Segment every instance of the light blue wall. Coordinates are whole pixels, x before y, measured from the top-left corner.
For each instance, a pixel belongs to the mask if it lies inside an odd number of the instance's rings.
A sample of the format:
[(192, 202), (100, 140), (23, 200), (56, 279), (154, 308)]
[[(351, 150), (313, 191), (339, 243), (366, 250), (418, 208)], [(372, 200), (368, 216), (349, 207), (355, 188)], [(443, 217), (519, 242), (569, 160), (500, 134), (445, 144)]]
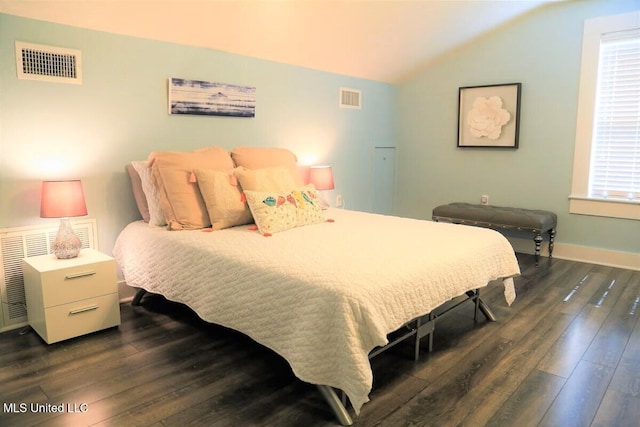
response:
[[(398, 146), (396, 214), (429, 219), (432, 207), (452, 201), (477, 202), (481, 194), (489, 194), (492, 204), (550, 209), (559, 214), (558, 242), (562, 243), (640, 253), (640, 225), (635, 221), (573, 215), (568, 214), (568, 198), (571, 181), (583, 19), (640, 9), (639, 0), (555, 2), (432, 63), (411, 80), (395, 86), (209, 50), (87, 30), (0, 14), (0, 228), (52, 221), (39, 218), (39, 188), (41, 179), (83, 178), (90, 216), (97, 217), (101, 250), (109, 253), (119, 230), (137, 215), (123, 167), (128, 161), (142, 159), (152, 150), (188, 150), (214, 144), (230, 149), (239, 145), (290, 147), (304, 161), (333, 164), (337, 187), (333, 194), (343, 194), (348, 209), (371, 210), (371, 158), (373, 146)], [(520, 149), (513, 151), (456, 149), (458, 87), (512, 82), (522, 82)], [(257, 86), (257, 111), (254, 119), (167, 115), (166, 79), (172, 76)], [(16, 80), (14, 40), (80, 49), (83, 57), (84, 84), (80, 86)], [(337, 92), (341, 85), (363, 90), (363, 110), (337, 109)], [(67, 158), (66, 166), (57, 171), (50, 166), (54, 158)]]
[[(585, 18), (622, 13), (640, 9), (640, 0), (600, 0), (559, 2), (550, 4), (447, 55), (399, 86), (399, 129), (396, 213), (402, 216), (430, 219), (434, 206), (455, 201), (479, 203), (481, 194), (489, 195), (491, 204), (544, 209), (556, 212), (559, 217), (557, 241), (561, 243), (635, 253), (640, 252), (640, 225), (638, 221), (568, 214), (568, 198), (571, 186), (583, 23)], [(520, 142), (518, 150), (456, 149), (458, 87), (522, 82)]]
[[(336, 184), (335, 194), (342, 194), (348, 207), (366, 211), (371, 209), (371, 158), (374, 145), (396, 145), (395, 110), (397, 91), (392, 85), (322, 72), (210, 50), (87, 30), (0, 14), (0, 227), (28, 225), (52, 220), (39, 219), (40, 180), (78, 178), (83, 179), (89, 215), (98, 219), (100, 248), (110, 254), (117, 234), (136, 214), (128, 179), (123, 169), (128, 161), (145, 159), (152, 150), (187, 150), (214, 145), (230, 149), (241, 145), (286, 147), (295, 152), (301, 161), (333, 165)], [(257, 88), (256, 117), (252, 119), (191, 116), (171, 116), (167, 114), (167, 77), (179, 77), (253, 86)], [(14, 40), (82, 50), (84, 84), (79, 86), (16, 79)], [(338, 90), (342, 86), (362, 90), (363, 110), (338, 109)], [(55, 159), (64, 159), (64, 167), (55, 169)]]

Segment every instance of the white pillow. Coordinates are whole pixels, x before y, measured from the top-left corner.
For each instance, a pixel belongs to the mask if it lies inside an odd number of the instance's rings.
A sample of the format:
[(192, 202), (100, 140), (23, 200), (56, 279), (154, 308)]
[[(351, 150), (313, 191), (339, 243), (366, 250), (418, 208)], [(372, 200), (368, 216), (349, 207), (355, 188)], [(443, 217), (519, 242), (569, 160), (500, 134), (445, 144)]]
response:
[(149, 217), (150, 215), (149, 224), (151, 226), (166, 226), (166, 221), (160, 203), (159, 197), (156, 188), (151, 179), (151, 168), (147, 166), (147, 161), (132, 161), (131, 164), (138, 173), (141, 179), (142, 184), (142, 188), (146, 198), (149, 210)]

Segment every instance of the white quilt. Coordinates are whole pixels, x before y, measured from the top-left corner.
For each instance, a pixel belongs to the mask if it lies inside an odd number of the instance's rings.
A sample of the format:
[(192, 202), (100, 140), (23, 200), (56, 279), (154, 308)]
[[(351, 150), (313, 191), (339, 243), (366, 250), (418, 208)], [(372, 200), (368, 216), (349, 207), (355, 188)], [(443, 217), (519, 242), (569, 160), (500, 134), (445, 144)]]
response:
[[(302, 227), (265, 237), (245, 226), (212, 232), (194, 231), (168, 231), (139, 222), (129, 224), (117, 239), (114, 254), (128, 284), (188, 305), (204, 320), (238, 330), (278, 353), (288, 361), (297, 377), (309, 383), (329, 385), (345, 391), (357, 414), (367, 399), (372, 386), (372, 374), (368, 354), (373, 348), (387, 343), (386, 335), (409, 321), (470, 290), (485, 286), (491, 280), (519, 275), (519, 268), (511, 244), (500, 234), (490, 229), (370, 214), (329, 208), (324, 215), (336, 221)], [(509, 304), (515, 296), (512, 279), (503, 281)]]

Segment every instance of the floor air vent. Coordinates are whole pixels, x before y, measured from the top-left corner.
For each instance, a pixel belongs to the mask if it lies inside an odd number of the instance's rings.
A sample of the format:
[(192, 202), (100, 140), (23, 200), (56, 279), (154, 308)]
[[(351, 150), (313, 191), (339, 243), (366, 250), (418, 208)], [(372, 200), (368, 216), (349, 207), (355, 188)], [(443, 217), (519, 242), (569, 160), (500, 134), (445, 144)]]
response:
[(78, 84), (82, 84), (81, 59), (81, 52), (78, 50), (49, 46), (33, 44), (15, 41), (16, 54), (17, 74), (19, 79), (38, 80), (43, 81)]
[(353, 89), (344, 88), (340, 88), (339, 100), (339, 104), (341, 108), (361, 109), (361, 91)]
[[(58, 223), (34, 226), (7, 228), (0, 229), (0, 285), (2, 318), (0, 318), (0, 331), (11, 325), (26, 322), (27, 318), (25, 303), (24, 283), (21, 262), (24, 257), (43, 255), (51, 252), (50, 248), (58, 229)], [(97, 249), (97, 228), (95, 219), (72, 220), (72, 226), (82, 243), (82, 248), (92, 248)]]

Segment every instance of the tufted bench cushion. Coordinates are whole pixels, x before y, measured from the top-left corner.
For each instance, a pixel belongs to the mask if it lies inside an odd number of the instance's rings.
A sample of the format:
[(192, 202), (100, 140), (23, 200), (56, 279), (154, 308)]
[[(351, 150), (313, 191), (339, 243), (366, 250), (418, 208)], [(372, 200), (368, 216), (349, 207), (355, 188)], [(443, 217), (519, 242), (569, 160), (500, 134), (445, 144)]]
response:
[(542, 233), (548, 232), (550, 236), (549, 247), (549, 257), (552, 257), (553, 245), (557, 223), (557, 215), (550, 211), (483, 205), (464, 203), (452, 203), (436, 207), (431, 214), (434, 221), (439, 221), (443, 220), (448, 222), (492, 228), (531, 232), (534, 233), (534, 241), (536, 245), (536, 264), (538, 264), (542, 239)]

